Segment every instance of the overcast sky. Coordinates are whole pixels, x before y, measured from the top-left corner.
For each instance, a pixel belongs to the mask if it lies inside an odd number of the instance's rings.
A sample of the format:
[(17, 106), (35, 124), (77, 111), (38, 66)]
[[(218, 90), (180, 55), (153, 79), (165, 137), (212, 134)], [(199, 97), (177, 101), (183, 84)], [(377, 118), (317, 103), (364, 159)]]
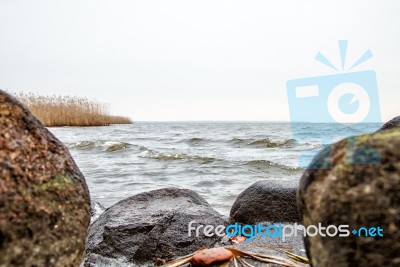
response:
[(80, 95), (109, 103), (114, 114), (126, 115), (135, 120), (289, 120), (288, 104), (286, 94), (286, 81), (291, 79), (340, 73), (326, 67), (314, 59), (317, 52), (321, 52), (337, 65), (341, 65), (337, 41), (341, 39), (349, 39), (347, 62), (353, 62), (368, 49), (372, 50), (373, 58), (353, 70), (376, 70), (383, 121), (399, 114), (400, 84), (400, 1), (221, 1), (215, 0), (183, 1), (102, 1), (98, 0), (88, 1), (35, 1), (1, 0), (0, 8), (0, 88), (15, 91), (37, 92), (43, 94)]

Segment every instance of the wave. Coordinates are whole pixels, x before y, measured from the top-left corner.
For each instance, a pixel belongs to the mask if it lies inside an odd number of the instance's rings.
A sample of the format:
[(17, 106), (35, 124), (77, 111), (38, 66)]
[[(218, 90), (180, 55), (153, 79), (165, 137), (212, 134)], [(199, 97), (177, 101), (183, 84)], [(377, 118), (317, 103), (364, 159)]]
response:
[(139, 156), (143, 158), (148, 158), (163, 161), (172, 161), (176, 160), (189, 161), (196, 161), (201, 163), (202, 164), (207, 164), (215, 162), (217, 160), (216, 158), (207, 156), (191, 155), (183, 153), (176, 153), (162, 152), (146, 148), (147, 147), (141, 147), (140, 150), (141, 152)]
[(266, 139), (262, 139), (254, 141), (248, 144), (251, 146), (264, 146), (269, 148), (280, 147), (290, 145), (295, 143), (295, 140), (293, 139), (286, 139), (282, 141), (280, 141), (272, 140), (268, 138)]
[(183, 142), (187, 143), (191, 145), (196, 145), (203, 142), (207, 141), (207, 139), (202, 138), (198, 137), (195, 137), (191, 138), (183, 140)]
[(234, 138), (230, 140), (229, 139), (229, 143), (237, 145), (245, 145), (253, 147), (264, 147), (269, 148), (282, 147), (295, 144), (297, 140), (293, 139), (275, 140), (269, 138), (259, 139), (248, 139)]
[(244, 164), (244, 165), (253, 167), (259, 169), (270, 169), (271, 167), (275, 167), (281, 169), (290, 171), (294, 171), (303, 170), (303, 168), (290, 166), (283, 164), (278, 163), (267, 160), (252, 160), (245, 163)]
[(238, 138), (234, 138), (228, 141), (228, 142), (232, 144), (246, 144), (249, 142), (245, 139)]
[(125, 142), (111, 141), (98, 140), (96, 141), (82, 141), (70, 144), (67, 146), (70, 148), (81, 150), (90, 150), (100, 148), (104, 151), (107, 152), (114, 152), (125, 149), (133, 145), (130, 144)]

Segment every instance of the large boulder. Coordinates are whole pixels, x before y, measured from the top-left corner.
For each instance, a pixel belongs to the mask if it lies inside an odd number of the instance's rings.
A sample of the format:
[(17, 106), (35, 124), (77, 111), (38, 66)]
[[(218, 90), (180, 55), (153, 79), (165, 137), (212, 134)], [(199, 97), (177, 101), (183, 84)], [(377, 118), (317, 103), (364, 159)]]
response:
[(400, 127), (400, 116), (396, 116), (398, 117), (395, 117), (389, 121), (384, 124), (378, 131), (380, 131), (390, 129), (396, 128)]
[(86, 235), (90, 220), (90, 207), (89, 194), (84, 178), (71, 157), (66, 147), (58, 140), (25, 108), (17, 100), (0, 90), (0, 266), (79, 266), (83, 257)]
[[(373, 134), (349, 138), (328, 147), (319, 153), (301, 178), (298, 201), (303, 223), (306, 227), (320, 223), (325, 227), (329, 225), (348, 225), (348, 232), (346, 237), (322, 237), (318, 234), (314, 237), (306, 237), (305, 245), (313, 267), (332, 266), (344, 267), (357, 266), (400, 266), (400, 130), (393, 129)], [(372, 226), (376, 228), (366, 236), (365, 229), (373, 229)], [(379, 231), (378, 227), (383, 228), (383, 233)], [(331, 235), (335, 232), (332, 228)]]
[(226, 221), (224, 217), (217, 212), (202, 198), (196, 193), (190, 190), (174, 188), (166, 188), (138, 194), (123, 200), (110, 207), (91, 225), (87, 241), (85, 266), (96, 266), (101, 262), (111, 262), (115, 259), (125, 260), (132, 263), (139, 264), (151, 262), (157, 258), (167, 260), (177, 256), (189, 254), (202, 247), (211, 247), (221, 238), (216, 235), (209, 237), (205, 236), (201, 230), (199, 236), (195, 237), (195, 231), (191, 231), (191, 236), (188, 235), (188, 226), (190, 221), (196, 221), (192, 226), (203, 225), (223, 225)]
[(232, 207), (230, 213), (230, 222), (237, 222), (245, 224), (255, 224), (259, 222), (299, 222), (300, 218), (297, 207), (296, 198), (297, 186), (293, 184), (286, 184), (278, 183), (271, 181), (264, 180), (256, 182), (239, 194)]

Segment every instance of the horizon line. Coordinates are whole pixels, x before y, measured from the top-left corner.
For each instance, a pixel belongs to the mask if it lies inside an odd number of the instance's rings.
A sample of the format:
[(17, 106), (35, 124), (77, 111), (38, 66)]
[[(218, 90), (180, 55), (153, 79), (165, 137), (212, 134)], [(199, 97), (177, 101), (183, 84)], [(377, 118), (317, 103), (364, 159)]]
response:
[[(339, 122), (316, 122), (304, 121), (300, 121), (272, 120), (133, 120), (133, 123), (150, 122), (231, 122), (240, 123), (253, 122), (274, 123), (325, 123), (331, 123), (329, 124), (338, 123), (339, 125)], [(345, 124), (370, 124), (383, 123), (382, 121), (378, 121), (376, 122), (364, 122), (356, 123), (352, 122), (342, 123)]]

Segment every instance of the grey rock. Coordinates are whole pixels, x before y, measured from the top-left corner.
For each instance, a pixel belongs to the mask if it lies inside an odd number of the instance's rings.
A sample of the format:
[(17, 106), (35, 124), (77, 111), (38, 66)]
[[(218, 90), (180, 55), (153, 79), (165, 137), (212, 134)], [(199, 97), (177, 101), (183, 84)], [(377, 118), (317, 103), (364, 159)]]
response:
[(69, 153), (68, 149), (35, 118), (32, 114), (15, 99), (3, 91), (0, 91), (0, 266), (78, 266), (83, 257), (85, 241), (90, 219), (90, 202), (88, 190), (84, 178)]
[(396, 116), (398, 117), (395, 117), (389, 121), (384, 124), (378, 131), (382, 131), (384, 130), (396, 128), (400, 127), (400, 116)]
[(117, 259), (105, 257), (94, 253), (91, 253), (87, 255), (87, 256), (81, 267), (131, 267), (138, 266), (129, 262), (126, 258), (122, 257)]
[(296, 198), (297, 186), (291, 184), (285, 185), (271, 181), (262, 180), (255, 183), (246, 189), (238, 196), (231, 209), (230, 214), (230, 222), (237, 222), (245, 224), (253, 224), (264, 221), (275, 222), (299, 222), (300, 219), (297, 207)]
[(166, 188), (138, 194), (123, 200), (110, 207), (91, 225), (86, 246), (86, 257), (85, 266), (92, 266), (96, 258), (93, 253), (106, 258), (113, 259), (126, 258), (130, 263), (141, 264), (151, 263), (156, 258), (168, 260), (175, 257), (191, 253), (202, 247), (210, 247), (220, 240), (219, 236), (205, 237), (202, 232), (196, 237), (194, 232), (188, 236), (188, 222), (195, 221), (195, 225), (222, 225), (227, 221), (202, 198), (196, 193), (190, 190), (174, 188)]
[[(347, 237), (322, 237), (318, 235), (314, 237), (307, 237), (304, 242), (313, 267), (332, 266), (344, 267), (357, 266), (400, 266), (400, 149), (400, 129), (392, 129), (369, 135), (360, 136), (346, 139), (326, 148), (319, 153), (301, 178), (298, 201), (303, 223), (306, 227), (320, 223), (324, 226), (333, 225), (349, 225), (349, 231), (363, 227), (379, 227), (383, 229), (384, 237), (376, 236), (358, 236), (351, 234)], [(376, 159), (380, 160), (374, 164), (352, 164), (356, 162), (370, 163)]]

